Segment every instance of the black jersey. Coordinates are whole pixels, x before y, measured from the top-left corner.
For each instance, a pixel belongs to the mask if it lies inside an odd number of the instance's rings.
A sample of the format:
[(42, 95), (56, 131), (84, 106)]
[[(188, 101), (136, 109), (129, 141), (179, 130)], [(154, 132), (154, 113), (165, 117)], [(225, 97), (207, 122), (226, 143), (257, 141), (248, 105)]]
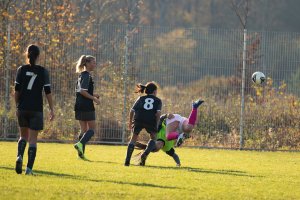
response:
[(89, 94), (93, 96), (94, 84), (92, 77), (89, 72), (85, 71), (83, 71), (79, 76), (77, 81), (75, 91), (76, 89), (76, 94), (75, 111), (95, 111), (94, 105), (92, 99), (87, 98), (80, 94), (80, 91), (83, 90), (87, 91)]
[(45, 86), (46, 87), (50, 87), (49, 73), (48, 72), (44, 67), (37, 65), (32, 66), (28, 65), (23, 65), (18, 68), (17, 71), (16, 79), (15, 84), (16, 91), (20, 92), (19, 93), (19, 101), (17, 107), (20, 110), (35, 111), (42, 112), (43, 110), (43, 101), (42, 92)]
[(162, 106), (162, 104), (161, 100), (157, 97), (153, 95), (145, 95), (147, 96), (142, 96), (137, 99), (132, 108), (132, 111), (133, 109), (135, 113), (134, 118), (134, 122), (150, 124), (151, 125), (156, 125), (157, 122), (156, 113), (161, 110)]

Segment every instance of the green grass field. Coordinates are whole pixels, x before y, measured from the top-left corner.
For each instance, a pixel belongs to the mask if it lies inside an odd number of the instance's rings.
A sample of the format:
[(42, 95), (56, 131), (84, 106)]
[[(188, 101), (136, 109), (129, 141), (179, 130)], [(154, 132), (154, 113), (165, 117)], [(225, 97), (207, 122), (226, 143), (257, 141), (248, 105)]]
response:
[[(126, 146), (118, 146), (92, 145), (87, 146), (86, 155), (91, 161), (83, 161), (78, 159), (72, 144), (39, 143), (37, 156), (34, 168), (35, 176), (17, 175), (14, 170), (17, 142), (0, 142), (0, 199), (127, 199), (131, 200), (136, 199), (239, 199), (300, 199), (300, 152), (266, 152), (223, 150), (211, 150), (180, 148), (176, 150), (181, 159), (182, 167), (178, 168), (172, 158), (161, 152), (150, 155), (145, 167), (136, 166), (124, 167), (123, 163), (125, 156)], [(27, 161), (27, 150), (23, 167)], [(134, 154), (139, 151), (135, 150)]]

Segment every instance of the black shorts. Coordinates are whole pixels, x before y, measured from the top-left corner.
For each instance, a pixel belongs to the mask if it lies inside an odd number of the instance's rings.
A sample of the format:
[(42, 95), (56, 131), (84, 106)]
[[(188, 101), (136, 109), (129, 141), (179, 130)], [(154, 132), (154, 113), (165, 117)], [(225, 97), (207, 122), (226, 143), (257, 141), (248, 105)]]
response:
[(95, 116), (95, 111), (75, 111), (75, 118), (76, 120), (85, 121), (94, 121), (96, 117)]
[(144, 127), (145, 129), (149, 134), (153, 133), (157, 133), (157, 129), (156, 125), (151, 125), (144, 123), (134, 122), (132, 126), (132, 130), (134, 134), (138, 135)]
[(18, 123), (20, 127), (25, 127), (29, 128), (33, 130), (43, 130), (43, 112), (32, 111), (28, 111), (20, 110), (18, 112)]

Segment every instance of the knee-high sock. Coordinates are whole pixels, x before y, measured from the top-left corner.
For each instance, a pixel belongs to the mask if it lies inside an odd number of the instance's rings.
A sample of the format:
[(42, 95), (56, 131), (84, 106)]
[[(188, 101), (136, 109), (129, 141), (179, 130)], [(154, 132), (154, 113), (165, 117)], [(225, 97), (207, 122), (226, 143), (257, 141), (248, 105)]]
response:
[(85, 133), (84, 134), (82, 138), (81, 137), (80, 142), (84, 145), (89, 141), (94, 134), (94, 131), (91, 129), (89, 130)]
[(197, 118), (197, 109), (193, 108), (191, 112), (188, 120), (188, 124), (195, 125)]
[(143, 154), (147, 156), (147, 154), (148, 156), (150, 152), (154, 149), (155, 149), (155, 140), (153, 140), (151, 139), (148, 143), (146, 148)]
[(134, 145), (135, 147), (134, 143), (129, 143), (128, 146), (126, 156), (125, 163), (128, 164), (130, 163), (130, 161), (132, 154), (134, 150)]
[(173, 140), (178, 138), (179, 134), (180, 133), (174, 132), (170, 132), (172, 133), (168, 133), (167, 136), (167, 140)]
[[(80, 133), (78, 137), (79, 142), (80, 141), (84, 134), (85, 133)], [(85, 153), (85, 144), (83, 144), (83, 153)]]
[(21, 154), (22, 158), (23, 158), (26, 146), (26, 142), (27, 143), (25, 139), (20, 137), (19, 141), (18, 142), (18, 149), (17, 156), (20, 156)]
[(27, 167), (31, 169), (33, 168), (34, 163), (36, 155), (37, 149), (37, 145), (35, 144), (30, 144), (28, 150), (28, 160)]

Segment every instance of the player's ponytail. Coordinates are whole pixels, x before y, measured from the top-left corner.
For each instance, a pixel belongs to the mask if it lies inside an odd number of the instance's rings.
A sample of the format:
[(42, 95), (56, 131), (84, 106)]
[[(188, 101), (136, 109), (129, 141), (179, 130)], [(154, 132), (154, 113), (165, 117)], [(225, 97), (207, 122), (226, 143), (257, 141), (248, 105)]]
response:
[(34, 66), (36, 63), (36, 61), (40, 53), (40, 51), (38, 47), (38, 46), (32, 44), (27, 47), (27, 52), (26, 52), (29, 64), (32, 66)]
[(144, 93), (144, 92), (146, 88), (146, 86), (141, 84), (142, 83), (140, 83), (136, 85), (136, 88), (135, 93)]
[(84, 67), (87, 66), (85, 65), (95, 59), (95, 57), (88, 55), (82, 55), (78, 60), (76, 63), (76, 73), (82, 73), (80, 72), (84, 71)]

